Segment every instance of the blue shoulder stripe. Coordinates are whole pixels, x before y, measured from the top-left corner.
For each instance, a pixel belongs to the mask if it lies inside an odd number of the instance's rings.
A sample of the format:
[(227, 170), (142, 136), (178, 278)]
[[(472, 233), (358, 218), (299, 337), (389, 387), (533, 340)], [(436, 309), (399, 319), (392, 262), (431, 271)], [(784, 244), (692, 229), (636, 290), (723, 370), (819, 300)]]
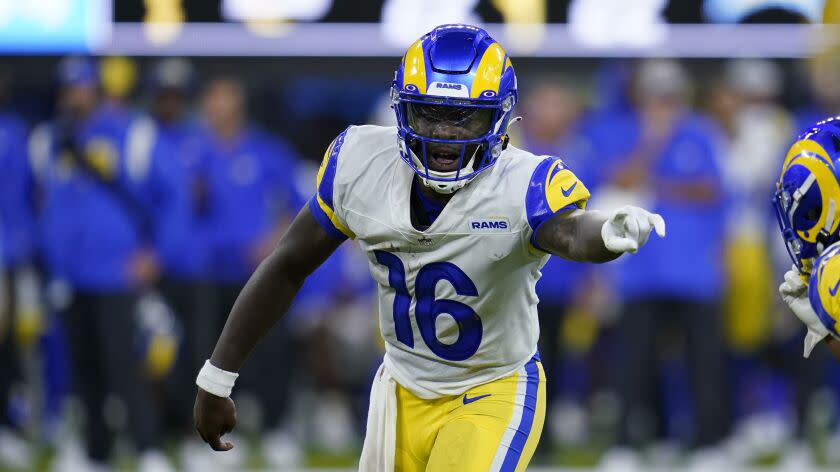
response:
[(534, 231), (552, 214), (548, 206), (547, 200), (545, 197), (545, 177), (553, 162), (553, 159), (544, 159), (535, 169), (530, 180), (528, 189), (526, 195), (526, 212), (529, 225)]
[(555, 215), (580, 208), (584, 208), (589, 196), (589, 192), (585, 187), (560, 159), (553, 157), (546, 157), (535, 169), (530, 180), (525, 203), (527, 220), (532, 230), (531, 243), (538, 249), (542, 250), (536, 243), (536, 234), (541, 225)]
[(325, 153), (321, 166), (319, 169), (317, 180), (317, 188), (318, 194), (321, 198), (330, 208), (334, 208), (333, 197), (333, 186), (336, 173), (338, 157), (349, 127), (337, 136)]
[(325, 153), (317, 175), (315, 196), (310, 200), (309, 205), (311, 212), (322, 227), (330, 234), (340, 239), (355, 238), (354, 234), (335, 213), (334, 185), (339, 155), (347, 133), (349, 126), (333, 140)]

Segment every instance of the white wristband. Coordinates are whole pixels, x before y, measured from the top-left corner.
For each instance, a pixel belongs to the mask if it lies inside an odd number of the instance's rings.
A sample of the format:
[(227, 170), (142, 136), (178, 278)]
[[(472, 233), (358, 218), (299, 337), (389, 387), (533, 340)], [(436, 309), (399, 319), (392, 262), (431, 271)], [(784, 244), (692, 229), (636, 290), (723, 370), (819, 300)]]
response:
[(223, 397), (229, 397), (235, 382), (239, 375), (238, 373), (231, 372), (220, 369), (212, 365), (209, 360), (206, 360), (196, 379), (196, 385), (202, 389), (216, 396)]

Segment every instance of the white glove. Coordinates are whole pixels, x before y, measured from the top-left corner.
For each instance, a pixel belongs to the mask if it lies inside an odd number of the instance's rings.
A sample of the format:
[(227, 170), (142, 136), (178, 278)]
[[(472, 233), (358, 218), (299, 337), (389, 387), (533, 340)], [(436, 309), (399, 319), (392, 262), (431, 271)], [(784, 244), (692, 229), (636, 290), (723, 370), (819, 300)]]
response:
[(811, 305), (806, 284), (801, 278), (798, 271), (795, 267), (784, 274), (785, 281), (779, 286), (779, 292), (786, 304), (790, 307), (793, 312), (808, 329), (804, 342), (804, 346), (803, 357), (808, 358), (814, 347), (829, 334), (828, 330), (824, 327)]
[(607, 249), (616, 253), (622, 253), (627, 252), (636, 253), (640, 247), (646, 243), (653, 228), (660, 237), (665, 237), (665, 223), (663, 218), (658, 214), (651, 213), (641, 208), (627, 205), (613, 211), (609, 218), (603, 225), (601, 231), (602, 238)]

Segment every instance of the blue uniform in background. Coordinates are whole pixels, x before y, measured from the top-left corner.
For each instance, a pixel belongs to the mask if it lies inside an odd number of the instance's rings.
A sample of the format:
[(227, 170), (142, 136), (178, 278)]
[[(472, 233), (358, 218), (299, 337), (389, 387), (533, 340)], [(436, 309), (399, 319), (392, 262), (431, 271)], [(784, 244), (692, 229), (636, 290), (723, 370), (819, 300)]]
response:
[[(717, 160), (717, 146), (720, 141), (718, 130), (709, 122), (697, 116), (689, 115), (681, 119), (661, 156), (651, 168), (654, 196), (652, 211), (661, 214), (667, 223), (668, 236), (664, 238), (651, 238), (643, 251), (630, 257), (620, 258), (618, 284), (620, 292), (625, 299), (636, 299), (650, 297), (673, 297), (708, 302), (717, 302), (721, 294), (723, 279), (722, 265), (725, 216), (722, 178)], [(675, 200), (665, 195), (656, 195), (656, 183), (661, 181), (694, 183), (701, 179), (710, 181), (719, 187), (720, 198), (710, 203), (694, 203)]]
[(44, 203), (42, 237), (49, 269), (52, 274), (68, 281), (74, 288), (84, 291), (124, 291), (136, 288), (129, 275), (129, 263), (135, 252), (145, 247), (153, 248), (164, 261), (181, 253), (186, 243), (186, 201), (178, 167), (164, 158), (166, 143), (156, 138), (154, 125), (144, 117), (126, 121), (108, 119), (108, 115), (94, 115), (76, 129), (74, 138), (81, 154), (77, 159), (90, 159), (100, 171), (100, 178), (79, 168), (79, 164), (60, 152), (56, 126), (48, 131), (50, 163), (44, 184)]
[(0, 170), (0, 224), (0, 268), (13, 268), (28, 261), (32, 256), (34, 245), (33, 235), (34, 227), (32, 180), (27, 151), (27, 130), (23, 121), (12, 113), (0, 113)]
[(206, 280), (210, 274), (207, 226), (201, 223), (206, 216), (206, 203), (204, 199), (205, 183), (201, 180), (203, 161), (207, 156), (201, 132), (197, 126), (186, 121), (174, 124), (157, 123), (157, 131), (159, 138), (164, 144), (164, 149), (161, 153), (161, 159), (167, 161), (167, 166), (174, 166), (182, 196), (186, 201), (182, 224), (188, 236), (188, 241), (179, 252), (168, 252), (163, 262), (166, 276), (178, 280)]
[[(250, 126), (245, 126), (232, 140), (224, 140), (207, 128), (202, 130), (202, 138), (205, 144), (200, 166), (201, 178), (207, 185), (206, 210), (200, 222), (207, 236), (211, 277), (217, 306), (211, 323), (218, 335), (240, 291), (258, 264), (254, 252), (257, 247), (273, 234), (282, 222), (296, 213), (303, 204), (295, 191), (296, 153), (285, 141)], [(288, 382), (295, 363), (277, 363), (277, 359), (298, 355), (304, 347), (296, 348), (290, 331), (278, 325), (267, 334), (265, 339), (254, 351), (249, 362), (243, 368), (240, 389), (255, 393), (260, 400), (264, 422), (272, 428), (281, 422), (287, 404)], [(276, 375), (264, 376), (266, 371), (272, 371)], [(331, 279), (333, 274), (325, 273), (327, 280)]]
[(302, 203), (297, 201), (294, 190), (294, 172), (297, 156), (288, 144), (251, 127), (245, 129), (231, 142), (225, 142), (205, 129), (203, 136), (207, 144), (201, 170), (208, 187), (207, 213), (203, 223), (208, 239), (212, 277), (219, 283), (244, 284), (256, 266), (251, 256), (254, 246), (274, 230), (280, 220), (300, 208)]
[(88, 119), (70, 124), (59, 121), (43, 125), (33, 132), (32, 143), (33, 162), (40, 162), (40, 180), (44, 195), (41, 223), (41, 238), (50, 277), (65, 280), (73, 290), (72, 300), (61, 315), (68, 338), (73, 369), (74, 388), (87, 410), (86, 435), (88, 456), (95, 461), (104, 462), (110, 456), (114, 436), (101, 414), (101, 406), (107, 393), (117, 394), (126, 402), (129, 433), (140, 451), (155, 448), (159, 441), (159, 410), (151, 405), (150, 384), (143, 371), (142, 346), (136, 319), (138, 295), (143, 287), (133, 278), (132, 261), (142, 251), (149, 251), (160, 260), (168, 260), (183, 252), (187, 239), (186, 213), (187, 205), (179, 167), (168, 158), (167, 142), (161, 139), (153, 122), (137, 113), (130, 119), (115, 119), (111, 110), (97, 109)]
[(13, 340), (11, 327), (18, 308), (14, 295), (14, 272), (20, 266), (30, 261), (33, 249), (33, 228), (31, 175), (27, 156), (26, 137), (26, 129), (22, 120), (12, 113), (0, 113), (0, 207), (0, 291), (7, 296), (0, 298), (0, 319), (7, 329), (0, 329), (0, 430), (14, 423), (20, 423), (20, 419), (11, 413), (10, 394), (12, 386), (21, 376), (17, 347)]
[(109, 122), (112, 127), (125, 129), (131, 126), (133, 121), (145, 115), (139, 110), (117, 101), (104, 101), (98, 108), (96, 114), (96, 119)]
[[(632, 422), (639, 416), (659, 413), (664, 434), (681, 439), (693, 447), (703, 447), (718, 443), (727, 432), (729, 421), (725, 391), (726, 381), (721, 313), (719, 305), (723, 281), (724, 208), (725, 196), (717, 156), (721, 138), (718, 129), (710, 122), (692, 113), (686, 113), (677, 120), (659, 155), (651, 156), (648, 189), (653, 194), (652, 211), (661, 214), (667, 225), (667, 236), (663, 238), (652, 237), (638, 254), (622, 256), (616, 263), (618, 288), (624, 300), (624, 312), (617, 325), (616, 359), (614, 363), (616, 387), (622, 397), (621, 442), (633, 444), (652, 439), (641, 437)], [(690, 199), (666, 192), (679, 189), (681, 184), (692, 185), (704, 182), (710, 185), (714, 195), (707, 201)], [(641, 137), (642, 119), (636, 118), (626, 127), (616, 128), (626, 134), (620, 137), (631, 143), (638, 143)]]
[(182, 223), (187, 235), (187, 240), (181, 251), (166, 254), (163, 260), (163, 278), (160, 285), (161, 291), (173, 309), (181, 328), (181, 341), (177, 359), (162, 388), (164, 418), (168, 430), (179, 431), (189, 431), (192, 425), (192, 406), (194, 399), (193, 387), (195, 374), (213, 348), (219, 329), (215, 322), (208, 322), (208, 318), (215, 320), (212, 314), (216, 309), (215, 292), (210, 283), (210, 267), (208, 239), (208, 227), (202, 222), (206, 215), (206, 184), (202, 175), (205, 142), (198, 126), (188, 121), (166, 122), (156, 120), (157, 132), (160, 140), (166, 144), (162, 159), (178, 169), (179, 185), (187, 202)]

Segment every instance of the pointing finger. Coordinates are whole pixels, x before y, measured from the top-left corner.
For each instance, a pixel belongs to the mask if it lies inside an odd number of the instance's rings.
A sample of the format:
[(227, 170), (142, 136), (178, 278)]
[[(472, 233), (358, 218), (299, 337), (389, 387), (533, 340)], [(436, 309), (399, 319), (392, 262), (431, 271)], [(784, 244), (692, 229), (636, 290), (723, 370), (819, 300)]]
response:
[(664, 238), (666, 234), (666, 227), (665, 222), (662, 216), (658, 214), (651, 214), (649, 217), (649, 221), (652, 223), (657, 234), (660, 238)]
[(645, 218), (638, 220), (638, 239), (637, 237), (638, 245), (640, 246), (644, 245), (648, 240), (652, 228), (649, 219)]

